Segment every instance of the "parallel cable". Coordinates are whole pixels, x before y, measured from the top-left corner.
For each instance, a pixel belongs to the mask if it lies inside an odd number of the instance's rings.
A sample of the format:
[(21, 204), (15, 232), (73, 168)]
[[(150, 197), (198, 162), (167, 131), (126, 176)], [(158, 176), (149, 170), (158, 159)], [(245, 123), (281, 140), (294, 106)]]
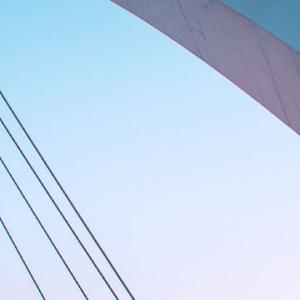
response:
[(31, 271), (24, 258), (14, 240), (7, 227), (4, 222), (2, 218), (0, 216), (0, 222), (8, 237), (11, 243), (15, 249), (21, 261), (30, 277), (34, 284), (38, 292), (43, 300), (47, 300), (46, 299), (43, 293), (36, 280)]
[(116, 300), (120, 300), (119, 299), (116, 293), (109, 283), (108, 281), (88, 251), (83, 243), (62, 211), (49, 191), (40, 177), (37, 173), (25, 154), (8, 128), (2, 118), (0, 118), (0, 122), (3, 127), (7, 133), (17, 149), (22, 156), (26, 163), (45, 192), (53, 205), (54, 205), (59, 214), (69, 229), (72, 233), (78, 243), (87, 256), (90, 261), (102, 279), (108, 288), (115, 298)]
[(135, 300), (135, 298), (127, 285), (122, 277), (119, 273), (114, 265), (104, 250), (80, 213), (68, 194), (54, 173), (52, 169), (49, 165), (36, 144), (33, 140), (31, 136), (28, 132), (18, 116), (0, 89), (0, 94), (3, 100), (10, 111), (26, 136), (32, 146), (35, 150), (50, 174), (65, 197), (77, 216), (80, 220), (86, 230), (107, 262), (123, 286), (132, 300)]
[(43, 224), (27, 198), (20, 187), (18, 183), (15, 179), (8, 167), (5, 163), (3, 159), (0, 157), (0, 161), (6, 172), (9, 177), (10, 178), (17, 189), (19, 193), (25, 202), (31, 213), (34, 217), (38, 223), (44, 233), (54, 249), (64, 265), (74, 281), (77, 286), (86, 300), (89, 300), (85, 292), (74, 274), (65, 260), (63, 256), (59, 250), (48, 232)]

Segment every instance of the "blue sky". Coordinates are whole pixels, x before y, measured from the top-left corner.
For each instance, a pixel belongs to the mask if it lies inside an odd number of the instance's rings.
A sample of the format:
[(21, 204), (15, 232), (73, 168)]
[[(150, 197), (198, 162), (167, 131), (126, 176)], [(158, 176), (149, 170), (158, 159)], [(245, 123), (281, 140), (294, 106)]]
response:
[[(0, 13), (1, 37), (0, 76), (1, 88), (8, 97), (68, 191), (138, 299), (147, 300), (183, 299), (230, 300), (270, 299), (274, 300), (299, 299), (300, 289), (298, 283), (300, 264), (299, 249), (299, 193), (300, 141), (297, 135), (234, 85), (194, 56), (154, 29), (108, 1), (53, 1), (45, 3), (32, 0), (25, 3), (14, 1), (4, 2)], [(82, 299), (70, 280), (4, 173), (0, 170), (0, 212), (16, 239), (49, 299)], [(1, 155), (9, 165), (75, 271), (87, 289), (91, 299), (112, 299), (84, 257), (3, 131), (0, 130)], [(2, 231), (0, 237), (0, 289), (4, 299), (39, 299), (33, 287)], [(49, 186), (101, 265), (105, 265), (42, 167), (5, 107), (1, 103), (0, 112)], [(104, 267), (114, 286), (120, 291), (118, 283)]]

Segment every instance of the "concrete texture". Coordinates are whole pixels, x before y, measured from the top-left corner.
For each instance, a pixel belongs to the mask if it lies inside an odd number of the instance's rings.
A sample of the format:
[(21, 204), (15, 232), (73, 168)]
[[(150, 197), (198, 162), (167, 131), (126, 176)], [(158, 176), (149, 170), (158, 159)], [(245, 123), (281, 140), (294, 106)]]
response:
[(251, 96), (300, 135), (300, 54), (283, 42), (248, 19), (217, 0), (111, 0), (152, 25), (189, 50), (221, 73)]
[(299, 33), (300, 23), (299, 13), (300, 9), (300, 0), (219, 0), (234, 10), (250, 19), (252, 21), (271, 33), (298, 51), (300, 50), (300, 37)]

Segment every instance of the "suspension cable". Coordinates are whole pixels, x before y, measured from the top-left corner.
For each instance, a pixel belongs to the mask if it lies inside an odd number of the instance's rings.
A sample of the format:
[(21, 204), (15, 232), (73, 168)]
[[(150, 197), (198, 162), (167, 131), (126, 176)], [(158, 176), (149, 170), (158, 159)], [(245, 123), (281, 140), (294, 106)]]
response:
[(0, 122), (3, 127), (7, 133), (17, 149), (22, 156), (26, 163), (45, 192), (53, 205), (54, 205), (59, 214), (69, 229), (72, 233), (78, 243), (87, 256), (99, 275), (102, 279), (111, 292), (115, 298), (116, 300), (120, 300), (119, 299), (116, 293), (109, 283), (105, 276), (104, 275), (101, 271), (97, 264), (92, 257), (79, 237), (66, 217), (58, 205), (49, 191), (40, 177), (37, 173), (25, 154), (6, 125), (2, 119), (3, 118), (0, 118)]
[(8, 229), (4, 222), (2, 218), (0, 216), (0, 222), (8, 237), (11, 243), (15, 249), (21, 261), (30, 277), (34, 284), (38, 292), (43, 300), (47, 300), (46, 299), (42, 291), (37, 282), (30, 269), (20, 251)]
[(0, 94), (4, 102), (12, 114), (29, 141), (32, 146), (36, 152), (51, 176), (54, 180), (66, 199), (81, 222), (91, 238), (113, 271), (125, 289), (132, 300), (136, 300), (129, 288), (126, 284), (124, 280), (104, 250), (86, 222), (75, 205), (57, 177), (54, 173), (52, 169), (47, 162), (45, 158), (39, 149), (39, 148), (33, 140), (31, 136), (28, 132), (18, 116), (0, 89)]
[(25, 202), (31, 213), (34, 217), (38, 223), (40, 227), (44, 233), (54, 249), (59, 257), (71, 276), (77, 286), (86, 300), (89, 300), (85, 292), (74, 274), (66, 262), (63, 256), (59, 250), (48, 232), (38, 216), (25, 195), (17, 182), (8, 167), (5, 163), (3, 159), (0, 156), (0, 161), (10, 179), (11, 179), (13, 183), (17, 189), (19, 193)]

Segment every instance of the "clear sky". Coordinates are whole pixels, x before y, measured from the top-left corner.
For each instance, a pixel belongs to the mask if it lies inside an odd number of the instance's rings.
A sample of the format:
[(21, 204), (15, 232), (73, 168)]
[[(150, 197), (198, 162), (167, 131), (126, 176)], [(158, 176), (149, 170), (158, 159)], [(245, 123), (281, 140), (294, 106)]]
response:
[[(0, 59), (0, 86), (15, 108), (68, 191), (138, 299), (143, 300), (268, 300), (298, 300), (300, 293), (299, 279), (300, 273), (300, 205), (299, 198), (300, 140), (296, 134), (235, 86), (197, 58), (154, 29), (108, 1), (12, 1), (2, 2), (0, 13), (1, 54)], [(2, 169), (0, 173), (0, 213), (11, 230), (47, 297), (54, 300), (82, 299)], [(5, 134), (1, 129), (0, 134), (1, 155), (9, 165), (72, 267), (87, 289), (91, 299), (113, 299), (86, 260)], [(40, 299), (1, 228), (0, 230), (0, 290), (2, 299)], [(0, 112), (55, 195), (59, 194), (6, 109), (1, 102)], [(71, 219), (99, 263), (104, 264), (61, 196), (57, 200)], [(120, 291), (119, 283), (108, 273), (113, 285)], [(128, 299), (122, 293), (120, 299)]]

